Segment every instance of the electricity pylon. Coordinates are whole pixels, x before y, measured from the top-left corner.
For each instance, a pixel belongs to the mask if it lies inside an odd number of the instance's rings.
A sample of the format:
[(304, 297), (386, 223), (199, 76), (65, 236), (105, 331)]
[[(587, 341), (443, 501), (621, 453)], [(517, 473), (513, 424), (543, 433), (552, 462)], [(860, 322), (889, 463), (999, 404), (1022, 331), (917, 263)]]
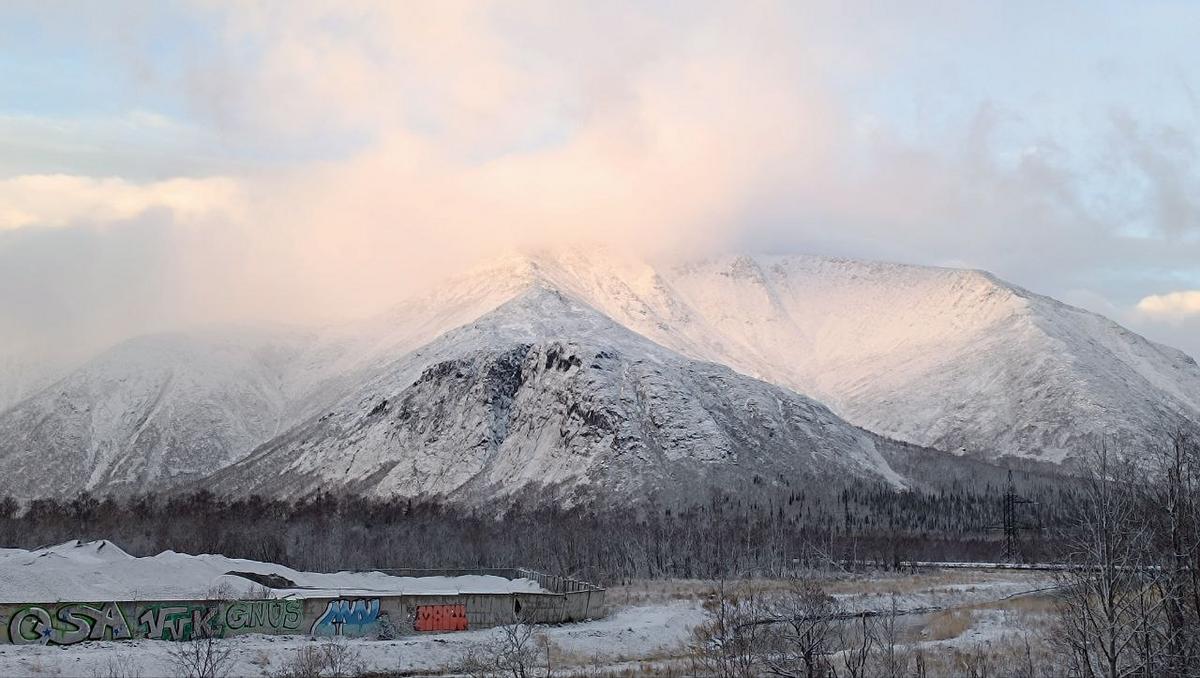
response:
[(1019, 507), (1025, 505), (1034, 505), (1038, 502), (1020, 496), (1016, 490), (1011, 468), (1008, 472), (1008, 481), (1006, 491), (1003, 498), (1002, 523), (1000, 527), (1004, 534), (1003, 550), (1001, 556), (1001, 561), (1015, 563), (1023, 559), (1022, 547), (1020, 535), (1022, 530), (1038, 530), (1041, 526), (1023, 521), (1019, 515)]

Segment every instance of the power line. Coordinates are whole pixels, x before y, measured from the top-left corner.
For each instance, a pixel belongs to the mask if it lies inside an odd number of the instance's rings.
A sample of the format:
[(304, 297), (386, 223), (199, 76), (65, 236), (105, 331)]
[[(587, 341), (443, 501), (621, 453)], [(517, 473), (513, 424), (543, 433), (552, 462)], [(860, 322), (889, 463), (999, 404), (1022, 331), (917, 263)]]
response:
[(1018, 562), (1025, 559), (1021, 539), (1021, 531), (1040, 530), (1040, 525), (1023, 522), (1019, 514), (1019, 507), (1026, 505), (1037, 505), (1036, 501), (1023, 497), (1017, 493), (1013, 477), (1013, 471), (1009, 469), (1007, 486), (1002, 503), (1002, 525), (998, 528), (994, 527), (991, 529), (1002, 529), (1004, 536), (1003, 547), (1001, 558), (1002, 562)]

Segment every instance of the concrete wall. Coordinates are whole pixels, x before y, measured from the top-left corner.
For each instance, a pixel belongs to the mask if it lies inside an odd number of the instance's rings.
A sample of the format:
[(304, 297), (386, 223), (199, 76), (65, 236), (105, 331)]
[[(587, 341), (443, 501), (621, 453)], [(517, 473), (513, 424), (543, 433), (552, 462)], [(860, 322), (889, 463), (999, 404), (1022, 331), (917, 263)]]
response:
[(561, 597), (558, 602), (542, 601), (537, 604), (547, 617), (538, 623), (553, 623), (574, 622), (606, 616), (606, 593), (604, 589), (586, 581), (546, 574), (525, 568), (469, 568), (465, 569), (384, 569), (363, 571), (379, 571), (393, 576), (408, 577), (486, 575), (514, 579), (529, 579), (537, 582), (542, 589)]
[(512, 622), (515, 615), (534, 623), (564, 623), (604, 616), (604, 590), (594, 587), (585, 591), (503, 594), (418, 595), (229, 601), (113, 601), (81, 603), (0, 604), (0, 642), (18, 644), (47, 644), (68, 645), (89, 640), (117, 640), (137, 638), (184, 640), (205, 636), (227, 637), (246, 633), (387, 638), (423, 632), (441, 632), (485, 628)]

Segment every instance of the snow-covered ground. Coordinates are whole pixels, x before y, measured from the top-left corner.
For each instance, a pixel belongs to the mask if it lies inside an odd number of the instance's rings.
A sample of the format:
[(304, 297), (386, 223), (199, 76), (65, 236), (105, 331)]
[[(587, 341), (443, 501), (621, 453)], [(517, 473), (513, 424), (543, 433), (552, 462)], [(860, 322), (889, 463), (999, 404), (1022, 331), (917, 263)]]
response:
[[(852, 577), (829, 582), (827, 588), (850, 609), (888, 609), (895, 595), (897, 609), (934, 608), (931, 612), (903, 617), (904, 642), (915, 643), (929, 651), (1001, 647), (1023, 634), (1036, 636), (1047, 612), (1043, 590), (1053, 582), (1045, 573), (1013, 571), (968, 572), (959, 570), (900, 575)], [(573, 671), (638, 669), (669, 664), (686, 671), (694, 629), (705, 620), (704, 601), (713, 594), (714, 582), (653, 580), (609, 589), (610, 615), (601, 621), (538, 628), (552, 649), (554, 665), (565, 676)], [(178, 643), (138, 640), (123, 642), (89, 642), (67, 647), (39, 646), (0, 646), (0, 675), (81, 676), (107, 675), (144, 676), (175, 675), (178, 666), (172, 654)], [(501, 629), (412, 636), (394, 640), (341, 640), (360, 670), (414, 675), (453, 674), (465, 655), (498, 639)], [(330, 641), (298, 636), (244, 635), (220, 641), (232, 651), (232, 676), (266, 676), (279, 673), (304, 648), (321, 648)], [(754, 584), (769, 589), (787, 586), (787, 582), (763, 581)]]
[(325, 574), (298, 571), (279, 565), (209, 554), (190, 555), (167, 551), (151, 557), (133, 557), (109, 541), (86, 542), (75, 541), (31, 551), (20, 549), (0, 549), (0, 602), (35, 602), (133, 600), (190, 600), (211, 598), (218, 592), (226, 596), (243, 596), (253, 589), (262, 588), (247, 578), (226, 573), (241, 572), (278, 575), (296, 583), (295, 589), (274, 589), (275, 597), (305, 597), (412, 594), (536, 592), (543, 590), (529, 578), (512, 580), (497, 576), (397, 577), (375, 572)]
[[(547, 627), (543, 632), (564, 662), (577, 665), (588, 665), (598, 661), (605, 665), (645, 658), (656, 658), (679, 653), (689, 638), (691, 630), (703, 620), (703, 613), (697, 601), (681, 601), (621, 609), (607, 619), (581, 624)], [(109, 675), (109, 667), (121, 667), (122, 675), (159, 676), (174, 675), (178, 672), (170, 651), (178, 644), (164, 641), (137, 640), (118, 642), (91, 642), (69, 647), (35, 646), (0, 646), (0, 675), (80, 676)], [(415, 636), (393, 641), (346, 640), (345, 644), (368, 671), (436, 674), (452, 671), (469, 648), (483, 646), (499, 636), (499, 629)], [(236, 636), (221, 642), (233, 649), (232, 676), (260, 676), (275, 673), (296, 653), (306, 647), (320, 647), (329, 640), (314, 640), (301, 636), (255, 635)]]

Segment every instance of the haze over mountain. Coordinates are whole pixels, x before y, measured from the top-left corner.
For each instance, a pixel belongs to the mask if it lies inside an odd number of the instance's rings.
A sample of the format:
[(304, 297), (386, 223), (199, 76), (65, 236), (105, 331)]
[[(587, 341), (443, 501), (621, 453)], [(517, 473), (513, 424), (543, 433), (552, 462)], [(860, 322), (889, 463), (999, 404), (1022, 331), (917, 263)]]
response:
[(366, 321), (309, 332), (227, 331), (145, 337), (116, 346), (0, 414), (0, 491), (24, 497), (78, 492), (208, 485), (219, 491), (285, 493), (339, 487), (375, 494), (438, 494), (474, 499), (546, 484), (559, 499), (595, 494), (643, 495), (750, 478), (846, 476), (876, 478), (900, 488), (910, 482), (890, 462), (912, 451), (891, 439), (982, 458), (1017, 456), (1059, 462), (1081, 453), (1100, 435), (1123, 444), (1144, 445), (1173, 426), (1200, 421), (1200, 367), (1180, 351), (1150, 342), (1105, 319), (974, 271), (810, 257), (731, 256), (666, 266), (594, 251), (571, 250), (505, 257)]

